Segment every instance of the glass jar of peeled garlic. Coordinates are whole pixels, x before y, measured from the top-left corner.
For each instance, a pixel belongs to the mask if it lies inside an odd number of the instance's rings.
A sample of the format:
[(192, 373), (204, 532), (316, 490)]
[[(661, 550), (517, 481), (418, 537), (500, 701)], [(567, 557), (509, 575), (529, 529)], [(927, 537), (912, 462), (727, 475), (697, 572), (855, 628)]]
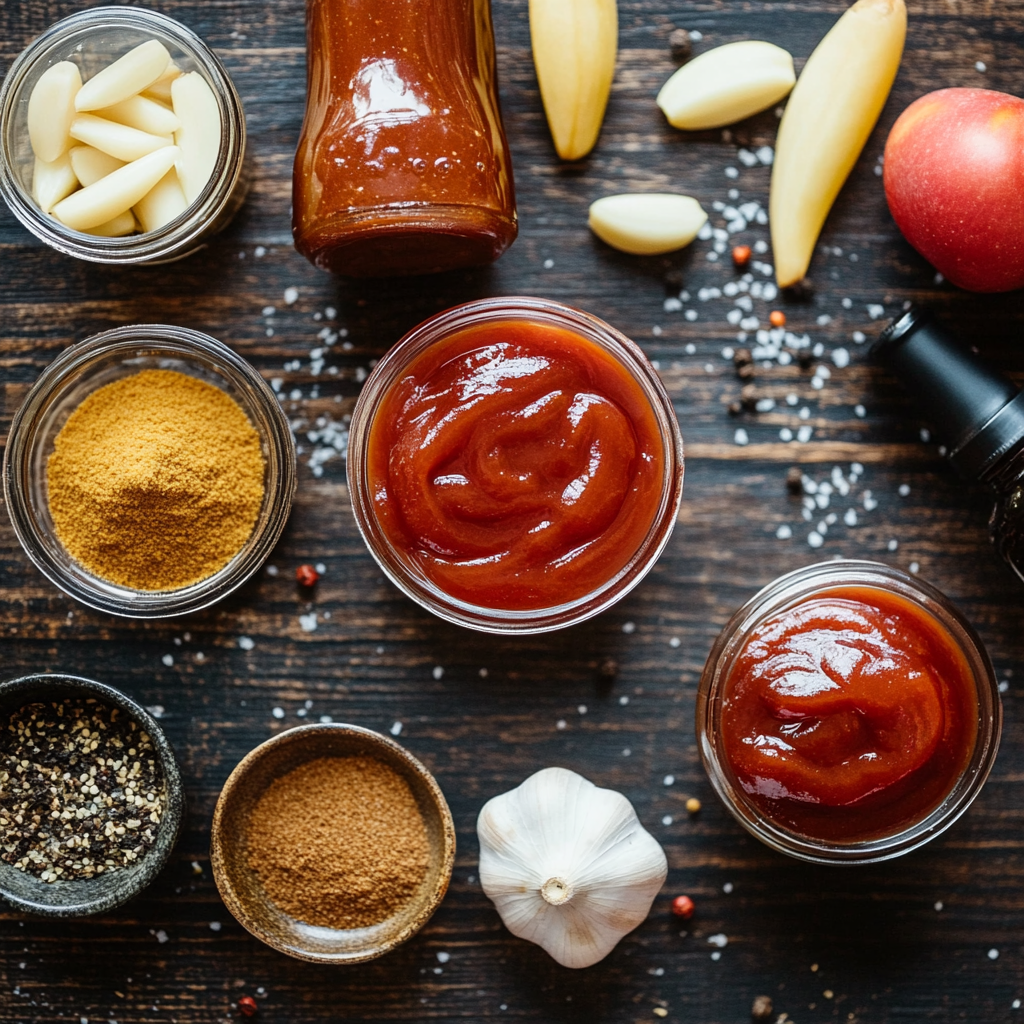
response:
[(112, 264), (155, 264), (179, 259), (196, 250), (229, 222), (243, 201), (249, 183), (244, 161), (246, 134), (242, 104), (221, 62), (202, 40), (182, 24), (161, 14), (136, 7), (101, 7), (83, 11), (55, 23), (18, 55), (0, 90), (0, 193), (20, 222), (38, 237), (61, 252), (89, 261)]

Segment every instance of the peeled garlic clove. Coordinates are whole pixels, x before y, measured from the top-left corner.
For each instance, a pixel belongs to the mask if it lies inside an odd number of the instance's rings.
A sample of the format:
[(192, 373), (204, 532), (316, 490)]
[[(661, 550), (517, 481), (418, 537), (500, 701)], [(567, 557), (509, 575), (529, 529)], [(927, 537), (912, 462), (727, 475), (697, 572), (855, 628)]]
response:
[(78, 111), (91, 111), (111, 106), (136, 94), (153, 84), (164, 72), (170, 60), (170, 54), (162, 43), (154, 39), (139, 45), (100, 71), (82, 86), (75, 99), (75, 106)]
[(136, 229), (137, 225), (132, 211), (128, 210), (102, 224), (89, 228), (88, 234), (105, 237), (122, 237), (132, 234)]
[(157, 101), (140, 95), (136, 95), (97, 112), (97, 116), (131, 127), (150, 134), (164, 136), (172, 134), (181, 127), (181, 123), (173, 111)]
[(779, 126), (770, 190), (770, 229), (778, 287), (791, 287), (806, 276), (819, 234), (836, 197), (853, 168), (882, 111), (900, 65), (907, 28), (907, 13), (904, 0), (859, 0), (844, 13), (808, 58)]
[(700, 55), (678, 69), (661, 88), (656, 101), (670, 123), (679, 129), (700, 130), (732, 124), (770, 107), (788, 95), (796, 81), (792, 56), (784, 49), (764, 41), (746, 40), (721, 46)]
[(638, 193), (609, 196), (598, 200), (590, 206), (588, 223), (592, 231), (605, 242), (617, 249), (631, 254), (648, 255), (670, 252), (690, 244), (708, 219), (707, 214), (695, 199), (684, 195), (661, 193)]
[(172, 137), (155, 135), (89, 114), (78, 114), (71, 124), (70, 133), (73, 138), (120, 160), (128, 162), (136, 160), (158, 149), (173, 145)]
[(76, 176), (68, 153), (62, 153), (55, 161), (49, 162), (43, 161), (37, 157), (34, 164), (32, 187), (32, 195), (36, 202), (45, 213), (50, 213), (53, 207), (79, 187), (79, 182)]
[(172, 59), (160, 77), (143, 91), (144, 95), (162, 103), (170, 105), (172, 101), (171, 90), (171, 83), (183, 73), (181, 69)]
[(171, 168), (167, 173), (134, 207), (134, 212), (145, 232), (154, 231), (173, 220), (186, 210), (189, 205), (179, 182), (175, 169)]
[(178, 157), (178, 147), (167, 146), (127, 164), (91, 185), (69, 196), (53, 208), (53, 214), (67, 226), (76, 230), (85, 231), (111, 220), (135, 205), (166, 175)]
[(597, 787), (573, 771), (549, 767), (534, 774), (516, 789), (491, 799), (481, 810), (477, 825), (480, 848), (479, 878), (486, 895), (493, 901), (505, 925), (515, 935), (538, 944), (563, 966), (582, 969), (606, 957), (619, 940), (644, 920), (667, 875), (667, 860), (660, 844), (642, 827), (630, 802), (620, 793)]
[(599, 134), (611, 88), (616, 63), (618, 18), (616, 0), (529, 0), (529, 15), (532, 51), (544, 109), (557, 153), (564, 160), (579, 160), (593, 148)]
[(90, 146), (81, 145), (72, 147), (69, 153), (72, 167), (78, 180), (82, 186), (89, 186), (124, 165), (123, 161)]
[(174, 111), (183, 125), (175, 134), (175, 143), (180, 147), (181, 156), (177, 165), (178, 176), (187, 201), (191, 204), (201, 193), (212, 175), (221, 147), (221, 119), (216, 97), (202, 76), (195, 71), (181, 76), (173, 82), (171, 88)]
[(48, 163), (54, 162), (71, 144), (69, 129), (75, 114), (75, 99), (82, 86), (81, 76), (77, 65), (69, 61), (61, 61), (47, 69), (40, 77), (33, 89), (29, 99), (27, 114), (28, 130), (33, 153), (41, 160)]

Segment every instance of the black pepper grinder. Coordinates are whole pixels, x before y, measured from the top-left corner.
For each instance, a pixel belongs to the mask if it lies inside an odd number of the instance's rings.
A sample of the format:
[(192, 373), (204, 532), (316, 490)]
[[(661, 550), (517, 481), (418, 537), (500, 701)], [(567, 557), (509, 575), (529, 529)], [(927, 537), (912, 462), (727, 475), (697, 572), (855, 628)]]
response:
[(948, 450), (950, 460), (963, 475), (989, 484), (996, 491), (996, 503), (989, 521), (992, 543), (1018, 576), (1024, 579), (1024, 392), (933, 323), (926, 312), (913, 307), (884, 331), (871, 352), (890, 366), (917, 397), (918, 402)]

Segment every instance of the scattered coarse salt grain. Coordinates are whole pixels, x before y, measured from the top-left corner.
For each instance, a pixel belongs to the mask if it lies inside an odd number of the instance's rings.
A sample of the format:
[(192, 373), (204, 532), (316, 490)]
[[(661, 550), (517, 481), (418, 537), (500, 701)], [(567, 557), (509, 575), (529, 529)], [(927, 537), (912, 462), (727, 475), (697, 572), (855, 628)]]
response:
[(749, 437), (746, 430), (743, 428), (737, 428), (734, 435), (734, 443), (743, 447), (749, 443)]
[(164, 666), (168, 667), (172, 667), (174, 663), (174, 659), (171, 654), (167, 654), (162, 656), (161, 660)]
[(941, 912), (944, 907), (943, 901), (936, 901), (934, 905), (935, 912)]
[(853, 527), (857, 525), (857, 514), (855, 509), (849, 508), (844, 515), (844, 523), (849, 527)]
[(543, 261), (543, 269), (552, 269), (554, 266), (554, 260), (549, 258)]
[(988, 949), (987, 955), (990, 960), (994, 960), (998, 959), (999, 955), (999, 950), (995, 948)]
[(898, 492), (900, 496), (905, 497), (910, 494), (910, 486), (905, 483), (899, 486)]
[(664, 300), (663, 305), (664, 312), (677, 312), (682, 310), (683, 304), (680, 299), (673, 297), (669, 297)]
[(797, 440), (801, 443), (807, 443), (813, 435), (813, 428), (808, 425), (801, 425), (797, 432)]
[(898, 547), (898, 541), (895, 539), (889, 539), (887, 546), (887, 550), (891, 552), (896, 551)]
[(629, 695), (621, 695), (619, 699), (618, 703), (622, 706), (628, 705), (630, 700)]
[(631, 621), (628, 621), (623, 624), (621, 628), (623, 633), (628, 634), (632, 634), (636, 629), (635, 623)]
[(884, 306), (880, 304), (868, 304), (866, 308), (869, 316), (874, 320), (876, 320), (884, 316), (885, 312)]
[(251, 651), (255, 646), (255, 642), (249, 636), (243, 636), (238, 638), (238, 647), (245, 651)]
[(823, 537), (816, 531), (812, 531), (808, 534), (807, 541), (809, 546), (816, 549), (821, 547), (823, 545), (824, 541)]
[(731, 165), (726, 167), (724, 172), (726, 177), (732, 180), (736, 180), (739, 176), (739, 172), (737, 168)]
[(663, 785), (670, 786), (674, 784), (675, 780), (675, 776), (671, 775), (666, 775), (663, 779)]
[(279, 720), (285, 718), (285, 712), (283, 708), (279, 707), (274, 707), (271, 712), (273, 717)]
[(220, 932), (222, 928), (221, 922), (217, 921), (210, 921), (209, 926), (210, 930), (214, 932)]
[(926, 428), (921, 428), (919, 432), (920, 440), (924, 443), (929, 443), (931, 439), (930, 431)]
[(723, 886), (723, 892), (726, 894), (731, 894), (734, 890), (734, 885), (730, 882), (726, 882)]
[(450, 955), (448, 952), (440, 951), (436, 955), (438, 962), (442, 964), (448, 963), (450, 959)]
[(978, 60), (974, 66), (976, 71), (983, 73), (987, 70), (987, 66), (985, 62)]
[(850, 352), (844, 348), (838, 348), (833, 351), (832, 356), (833, 363), (839, 368), (844, 368), (849, 365), (850, 359)]
[(786, 524), (781, 524), (776, 531), (776, 537), (781, 540), (789, 540), (792, 536), (792, 530), (790, 526)]
[(909, 570), (911, 573), (916, 575), (919, 571), (919, 563), (915, 561), (910, 563)]
[(723, 933), (715, 933), (707, 938), (707, 943), (721, 949), (726, 947), (728, 944), (728, 937)]
[(587, 705), (581, 704), (577, 706), (577, 711), (579, 715), (586, 715), (588, 710)]
[(681, 644), (680, 638), (676, 637), (672, 637), (669, 642), (670, 647), (674, 648), (678, 648)]
[(441, 666), (435, 666), (432, 671), (432, 676), (435, 680), (439, 680), (443, 677), (444, 673), (444, 668)]
[(866, 336), (863, 332), (858, 330), (853, 332), (851, 336), (852, 340), (857, 344), (863, 344), (866, 340)]
[(855, 415), (859, 418), (866, 418), (866, 408), (861, 404), (859, 404), (854, 407), (854, 411)]
[(662, 824), (665, 826), (669, 826), (673, 823), (673, 819), (671, 815), (664, 815), (662, 819)]
[(299, 289), (293, 286), (290, 286), (284, 290), (283, 297), (286, 304), (291, 305), (297, 301), (299, 296)]
[(567, 722), (563, 719), (559, 719), (556, 723), (556, 729), (560, 731), (565, 730), (567, 726)]
[(780, 429), (779, 435), (781, 440), (785, 442), (789, 442), (793, 440), (793, 431), (786, 427)]
[(263, 307), (261, 312), (263, 317), (269, 317), (273, 316), (276, 312), (276, 308), (272, 305), (267, 305)]
[(318, 618), (316, 611), (299, 616), (299, 622), (301, 629), (305, 632), (311, 632), (317, 630)]
[(685, 347), (685, 351), (687, 355), (692, 355), (696, 353), (696, 346), (692, 343), (688, 343)]

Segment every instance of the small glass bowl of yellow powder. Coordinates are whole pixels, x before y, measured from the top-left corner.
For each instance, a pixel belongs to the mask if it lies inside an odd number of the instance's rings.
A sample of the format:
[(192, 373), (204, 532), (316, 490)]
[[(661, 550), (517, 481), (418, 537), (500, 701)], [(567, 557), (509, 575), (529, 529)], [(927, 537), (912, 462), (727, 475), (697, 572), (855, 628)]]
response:
[(3, 462), (4, 497), (19, 541), (34, 564), (65, 593), (93, 608), (130, 617), (155, 618), (189, 613), (211, 605), (241, 585), (264, 563), (285, 526), (295, 489), (296, 455), (287, 419), (273, 391), (254, 368), (225, 345), (196, 331), (161, 325), (140, 325), (103, 332), (65, 350), (42, 374), (14, 418)]

